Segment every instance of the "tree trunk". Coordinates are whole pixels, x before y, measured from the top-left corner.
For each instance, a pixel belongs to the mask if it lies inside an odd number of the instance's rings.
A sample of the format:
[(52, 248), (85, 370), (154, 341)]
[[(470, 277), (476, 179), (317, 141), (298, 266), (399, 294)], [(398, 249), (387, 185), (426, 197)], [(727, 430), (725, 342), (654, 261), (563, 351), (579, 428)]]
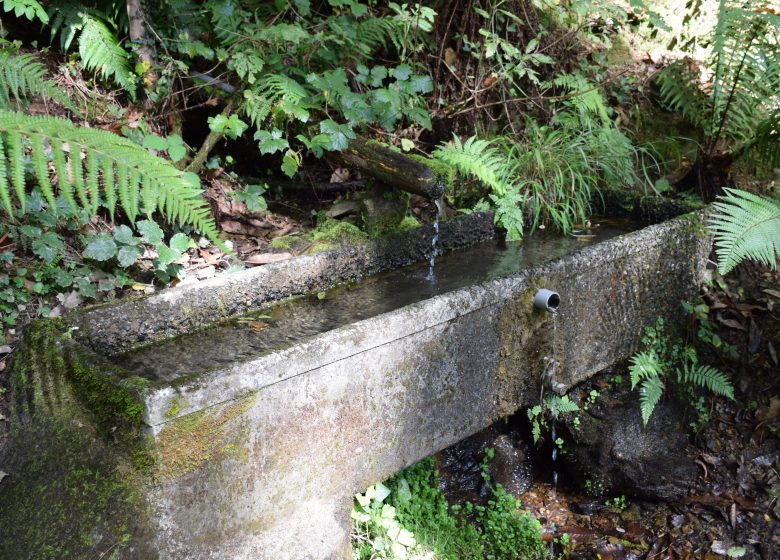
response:
[(129, 37), (132, 43), (136, 45), (136, 51), (145, 69), (144, 76), (144, 83), (147, 89), (154, 90), (158, 79), (158, 76), (154, 69), (156, 65), (156, 52), (154, 44), (146, 30), (144, 11), (142, 5), (142, 0), (127, 0), (126, 5), (129, 23)]
[(368, 175), (389, 186), (396, 187), (411, 193), (425, 196), (431, 198), (439, 198), (445, 193), (445, 181), (435, 173), (431, 166), (405, 155), (394, 151), (376, 142), (359, 137), (350, 142), (345, 150), (329, 154), (330, 158), (342, 165), (360, 171), (363, 175)]

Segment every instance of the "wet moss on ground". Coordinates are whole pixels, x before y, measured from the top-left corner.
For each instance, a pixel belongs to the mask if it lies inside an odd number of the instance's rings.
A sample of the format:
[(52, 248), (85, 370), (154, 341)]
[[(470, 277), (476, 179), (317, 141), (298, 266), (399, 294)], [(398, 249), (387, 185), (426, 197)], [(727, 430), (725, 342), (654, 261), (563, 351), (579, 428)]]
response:
[(9, 475), (0, 488), (0, 558), (117, 558), (130, 540), (142, 542), (133, 536), (146, 532), (144, 501), (139, 490), (142, 473), (137, 470), (139, 465), (149, 465), (149, 460), (140, 431), (143, 406), (140, 393), (146, 383), (132, 376), (119, 383), (85, 350), (70, 339), (67, 322), (47, 320), (32, 322), (25, 330), (22, 343), (12, 363), (12, 400), (15, 417), (2, 462)]

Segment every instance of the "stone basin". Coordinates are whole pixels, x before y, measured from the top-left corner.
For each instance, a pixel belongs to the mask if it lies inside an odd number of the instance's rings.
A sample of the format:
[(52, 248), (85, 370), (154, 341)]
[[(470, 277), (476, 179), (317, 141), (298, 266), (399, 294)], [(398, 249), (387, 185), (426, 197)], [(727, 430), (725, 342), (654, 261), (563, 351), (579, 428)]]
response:
[[(423, 259), (430, 249), (430, 228), (370, 247), (331, 251), (286, 261), (137, 299), (87, 309), (61, 319), (39, 321), (27, 327), (12, 366), (13, 429), (0, 466), (10, 476), (0, 484), (0, 558), (295, 559), (349, 558), (350, 512), (353, 494), (539, 400), (543, 357), (552, 355), (554, 342), (561, 365), (558, 381), (569, 387), (636, 351), (645, 326), (660, 316), (672, 323), (684, 316), (680, 301), (694, 299), (704, 278), (712, 241), (703, 229), (703, 213), (692, 213), (634, 231), (608, 224), (579, 239), (525, 241), (523, 245), (500, 246), (485, 240), (493, 234), (489, 216), (471, 215), (441, 224), (444, 249), (473, 245), (438, 259), (434, 281), (427, 280), (427, 263), (379, 275), (328, 291), (329, 287)], [(540, 286), (560, 292), (560, 311), (556, 316), (533, 309), (531, 300)]]

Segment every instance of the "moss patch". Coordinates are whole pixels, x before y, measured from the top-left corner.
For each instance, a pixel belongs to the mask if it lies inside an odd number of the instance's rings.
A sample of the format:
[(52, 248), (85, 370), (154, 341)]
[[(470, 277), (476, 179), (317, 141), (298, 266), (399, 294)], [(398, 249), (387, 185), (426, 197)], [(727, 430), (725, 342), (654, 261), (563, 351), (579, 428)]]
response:
[(313, 243), (334, 244), (341, 245), (346, 244), (363, 244), (369, 240), (368, 234), (349, 222), (331, 219), (327, 219), (308, 235)]
[[(136, 470), (132, 456), (146, 457), (140, 427), (143, 405), (139, 395), (146, 383), (131, 376), (119, 382), (109, 369), (103, 369), (101, 361), (70, 339), (67, 322), (46, 320), (31, 323), (24, 331), (22, 342), (12, 364), (12, 403), (16, 416), (7, 446), (3, 466), (11, 474), (0, 487), (0, 558), (118, 558), (131, 540), (136, 550), (143, 547), (147, 516), (139, 482), (144, 474)], [(154, 558), (154, 552), (144, 550), (142, 557)]]
[(174, 420), (165, 426), (159, 435), (158, 442), (161, 462), (160, 467), (161, 475), (169, 477), (179, 477), (194, 470), (207, 461), (221, 458), (237, 450), (237, 439), (242, 438), (242, 430), (236, 426), (234, 420), (248, 410), (255, 403), (256, 393), (236, 400), (230, 404), (192, 413)]
[(457, 176), (457, 170), (452, 166), (439, 160), (428, 158), (417, 154), (413, 154), (408, 156), (414, 160), (424, 164), (430, 168), (436, 178), (438, 183), (445, 186), (445, 192), (451, 193), (454, 182)]

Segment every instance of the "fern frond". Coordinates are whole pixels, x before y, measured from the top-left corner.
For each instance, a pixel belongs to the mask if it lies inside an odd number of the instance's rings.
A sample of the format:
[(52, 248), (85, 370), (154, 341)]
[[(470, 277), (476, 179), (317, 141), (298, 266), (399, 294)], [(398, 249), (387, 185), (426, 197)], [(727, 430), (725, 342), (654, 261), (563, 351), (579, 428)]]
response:
[(362, 20), (358, 24), (356, 30), (356, 39), (355, 43), (356, 47), (363, 55), (368, 56), (381, 46), (386, 48), (391, 44), (400, 51), (404, 41), (404, 34), (405, 28), (403, 23), (397, 19), (392, 17), (373, 17)]
[(500, 154), (491, 141), (479, 139), (475, 136), (471, 136), (463, 144), (457, 136), (453, 134), (453, 144), (441, 144), (432, 154), (433, 157), (456, 168), (461, 174), (472, 176), (490, 188), (498, 196), (504, 196), (507, 192), (509, 186), (502, 180), (505, 170), (505, 159)]
[(135, 79), (130, 67), (128, 52), (121, 47), (115, 35), (104, 22), (88, 14), (83, 14), (83, 26), (79, 39), (79, 54), (84, 67), (89, 70), (99, 72), (100, 76), (105, 79), (112, 78), (133, 97), (135, 93)]
[(309, 118), (309, 110), (312, 106), (308, 101), (310, 93), (306, 88), (294, 79), (288, 76), (277, 74), (272, 74), (262, 78), (252, 90), (247, 90), (244, 94), (246, 101), (243, 108), (245, 114), (255, 126), (261, 127), (274, 106), (278, 106), (283, 112), (302, 122), (307, 122)]
[(580, 407), (574, 402), (570, 400), (568, 396), (549, 395), (546, 399), (546, 407), (553, 412), (554, 417), (556, 417), (560, 414), (564, 414), (576, 412), (580, 410)]
[(682, 382), (707, 389), (712, 393), (734, 399), (734, 389), (731, 383), (722, 372), (710, 366), (698, 364), (690, 365), (686, 364), (682, 372)]
[(733, 189), (724, 189), (726, 194), (720, 197), (713, 205), (717, 213), (710, 218), (708, 224), (715, 236), (719, 273), (726, 274), (744, 259), (755, 259), (773, 268), (777, 267), (777, 259), (780, 255), (780, 203), (744, 191)]
[[(158, 209), (167, 220), (184, 225), (190, 225), (221, 246), (217, 236), (217, 229), (208, 207), (202, 198), (197, 177), (179, 170), (168, 162), (151, 154), (137, 144), (104, 130), (80, 128), (67, 120), (54, 117), (30, 116), (19, 113), (0, 110), (0, 142), (6, 149), (0, 151), (0, 200), (8, 211), (11, 187), (15, 190), (18, 205), (23, 212), (26, 198), (24, 178), (25, 156), (24, 139), (28, 140), (37, 182), (51, 205), (54, 193), (47, 163), (49, 156), (46, 144), (50, 146), (56, 172), (57, 191), (72, 205), (77, 205), (72, 193), (76, 193), (79, 204), (93, 215), (97, 212), (102, 196), (110, 207), (117, 202), (112, 190), (117, 186), (119, 201), (129, 219), (134, 222), (139, 212), (139, 200), (143, 199), (144, 211), (148, 214)], [(82, 153), (86, 161), (86, 179), (83, 170)], [(69, 159), (69, 167), (64, 163)]]
[(711, 110), (709, 103), (709, 98), (702, 89), (699, 79), (699, 74), (694, 62), (689, 60), (679, 60), (671, 63), (658, 74), (656, 79), (659, 86), (661, 102), (671, 111), (681, 113), (686, 119), (697, 127), (704, 128), (708, 120)]
[(685, 118), (703, 130), (713, 146), (721, 137), (736, 142), (745, 142), (753, 137), (757, 125), (767, 113), (777, 107), (780, 88), (780, 59), (777, 55), (776, 37), (780, 27), (780, 15), (752, 9), (750, 3), (720, 0), (716, 24), (712, 37), (712, 53), (707, 65), (713, 72), (712, 78), (705, 82), (700, 78), (698, 68), (690, 61), (678, 61), (665, 68), (658, 76), (662, 102), (671, 109), (681, 112)]
[(11, 96), (18, 102), (36, 96), (40, 96), (56, 101), (72, 111), (77, 112), (72, 103), (55, 82), (46, 79), (47, 71), (44, 65), (37, 61), (35, 56), (31, 54), (14, 54), (6, 50), (0, 50), (0, 108), (9, 107)]
[(643, 380), (640, 389), (640, 407), (643, 424), (647, 425), (650, 417), (661, 397), (664, 391), (664, 385), (660, 378), (656, 377), (651, 377)]
[(663, 376), (662, 365), (655, 353), (646, 351), (636, 353), (632, 356), (629, 370), (632, 390), (641, 382), (648, 379), (659, 378)]
[(50, 18), (50, 39), (53, 43), (55, 37), (59, 34), (59, 43), (63, 52), (69, 51), (73, 41), (77, 35), (82, 30), (84, 23), (83, 14), (88, 10), (85, 6), (79, 2), (67, 0), (58, 2), (56, 6), (52, 6), (48, 8), (48, 14)]
[(765, 119), (758, 125), (751, 149), (753, 150), (760, 160), (766, 162), (773, 167), (780, 167), (780, 106), (775, 112)]

